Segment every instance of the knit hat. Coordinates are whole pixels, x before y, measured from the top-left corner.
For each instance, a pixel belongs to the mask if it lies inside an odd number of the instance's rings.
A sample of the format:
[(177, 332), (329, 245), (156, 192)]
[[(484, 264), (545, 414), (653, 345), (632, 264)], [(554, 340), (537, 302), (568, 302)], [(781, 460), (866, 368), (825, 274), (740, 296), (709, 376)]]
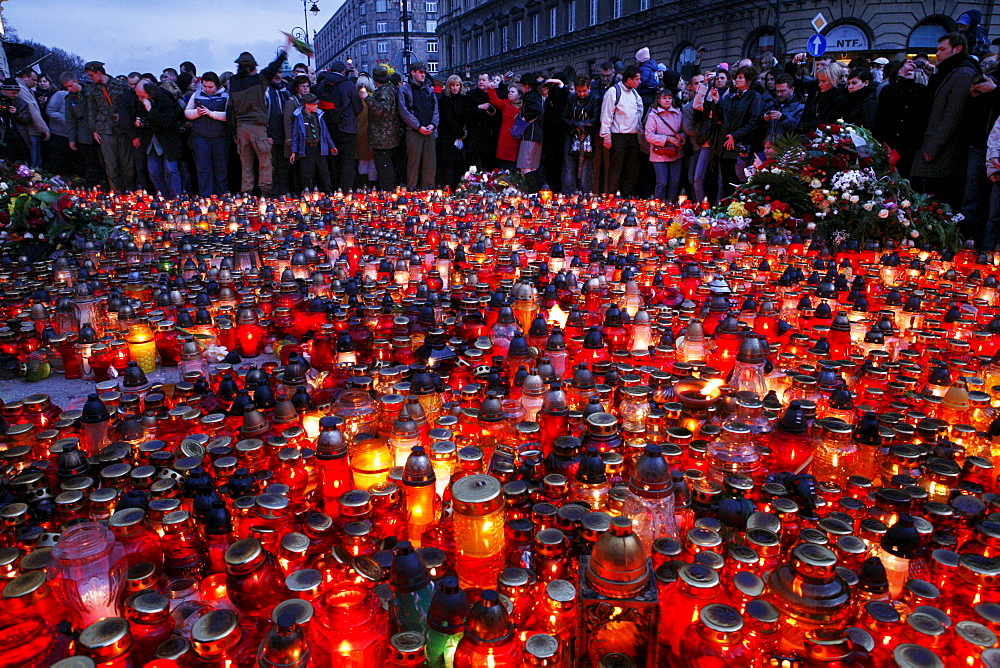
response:
[(303, 104), (314, 104), (318, 102), (318, 98), (315, 94), (311, 93), (307, 93), (299, 98)]
[(388, 71), (384, 66), (378, 65), (373, 68), (372, 73), (373, 80), (377, 83), (382, 84), (388, 82), (390, 79)]
[(650, 58), (650, 52), (648, 47), (644, 47), (637, 51), (634, 58), (641, 63), (647, 62)]

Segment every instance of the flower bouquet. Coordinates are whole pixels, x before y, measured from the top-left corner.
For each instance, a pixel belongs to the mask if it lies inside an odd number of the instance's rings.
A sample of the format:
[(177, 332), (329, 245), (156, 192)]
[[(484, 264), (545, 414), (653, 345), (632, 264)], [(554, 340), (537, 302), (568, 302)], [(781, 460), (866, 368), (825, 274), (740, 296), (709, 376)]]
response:
[(84, 240), (104, 241), (112, 232), (114, 223), (103, 210), (87, 207), (83, 201), (70, 191), (69, 186), (58, 177), (46, 177), (24, 164), (16, 166), (0, 161), (0, 244), (32, 260)]
[(520, 172), (508, 170), (495, 170), (491, 172), (480, 171), (476, 166), (471, 166), (461, 178), (456, 194), (461, 197), (476, 195), (486, 192), (490, 192), (503, 196), (515, 196), (525, 193), (525, 181)]
[(960, 241), (957, 224), (962, 218), (947, 206), (913, 190), (911, 184), (894, 171), (887, 148), (875, 140), (865, 128), (844, 123), (821, 125), (803, 140), (797, 137), (782, 139), (769, 148), (768, 157), (736, 192), (716, 207), (715, 214), (745, 221), (754, 229), (796, 231), (810, 236), (814, 233), (835, 243), (847, 238), (867, 241), (924, 244), (939, 248), (956, 248)]

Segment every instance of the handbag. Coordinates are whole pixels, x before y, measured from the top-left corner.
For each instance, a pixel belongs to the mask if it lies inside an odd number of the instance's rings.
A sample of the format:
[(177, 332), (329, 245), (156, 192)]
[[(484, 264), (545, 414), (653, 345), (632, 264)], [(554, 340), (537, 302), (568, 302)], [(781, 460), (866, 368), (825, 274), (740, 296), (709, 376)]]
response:
[(516, 116), (510, 130), (511, 136), (517, 140), (522, 140), (524, 134), (530, 122), (525, 120), (519, 111)]
[(652, 146), (651, 149), (654, 154), (670, 157), (674, 157), (678, 155), (681, 147), (671, 144), (667, 144), (663, 146)]
[(581, 138), (579, 135), (575, 135), (572, 141), (569, 153), (572, 155), (587, 154), (592, 153), (592, 140), (590, 134), (586, 134)]

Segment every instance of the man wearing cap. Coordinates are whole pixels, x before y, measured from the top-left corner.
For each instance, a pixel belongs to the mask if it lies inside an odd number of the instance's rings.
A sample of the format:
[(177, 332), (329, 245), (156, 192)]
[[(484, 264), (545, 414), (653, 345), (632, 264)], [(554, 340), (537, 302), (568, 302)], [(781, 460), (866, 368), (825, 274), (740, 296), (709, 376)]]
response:
[(333, 188), (346, 192), (353, 189), (357, 170), (356, 149), (358, 129), (357, 119), (364, 107), (356, 85), (348, 77), (348, 67), (343, 61), (335, 61), (317, 88), (319, 107), (324, 113), (324, 118), (331, 135), (338, 148), (337, 156), (331, 162), (331, 178)]
[(107, 75), (103, 62), (91, 61), (85, 65), (85, 70), (93, 85), (86, 91), (88, 120), (95, 141), (99, 144), (110, 188), (116, 191), (122, 192), (134, 189), (136, 184), (135, 149), (139, 144), (138, 133), (135, 123), (138, 106), (138, 98), (128, 84)]
[(960, 15), (956, 22), (956, 26), (959, 33), (963, 34), (967, 39), (969, 46), (967, 53), (980, 59), (990, 54), (990, 43), (986, 31), (981, 24), (982, 16), (978, 10), (973, 9), (967, 11)]
[(300, 97), (302, 104), (293, 113), (290, 163), (299, 165), (300, 175), (304, 188), (309, 189), (314, 187), (317, 171), (319, 176), (319, 184), (322, 191), (327, 192), (331, 191), (330, 175), (326, 156), (334, 155), (338, 152), (327, 126), (323, 119), (324, 112), (318, 109), (318, 97), (312, 93), (307, 93)]
[(416, 190), (419, 183), (421, 189), (429, 189), (433, 187), (436, 173), (436, 132), (439, 121), (439, 112), (437, 100), (431, 89), (424, 63), (415, 62), (410, 65), (410, 81), (401, 85), (398, 95), (399, 114), (406, 126), (407, 186), (410, 191)]
[(875, 84), (882, 84), (884, 81), (884, 68), (889, 62), (887, 58), (879, 57), (872, 61), (871, 74), (872, 72), (872, 82)]
[(26, 124), (30, 122), (30, 113), (24, 100), (19, 97), (20, 87), (16, 79), (12, 77), (4, 79), (0, 86), (0, 137), (3, 141), (3, 158), (13, 160), (26, 160), (29, 155), (27, 128)]
[(290, 35), (286, 40), (284, 50), (261, 72), (257, 72), (257, 62), (251, 53), (243, 52), (236, 60), (237, 72), (230, 77), (228, 85), (229, 97), (227, 120), (233, 128), (242, 168), (241, 191), (248, 194), (253, 191), (255, 179), (254, 168), (255, 155), (258, 163), (257, 185), (262, 196), (270, 196), (273, 183), (272, 142), (267, 133), (267, 125), (269, 117), (267, 100), (265, 94), (269, 85), (287, 58), (287, 53), (292, 44)]

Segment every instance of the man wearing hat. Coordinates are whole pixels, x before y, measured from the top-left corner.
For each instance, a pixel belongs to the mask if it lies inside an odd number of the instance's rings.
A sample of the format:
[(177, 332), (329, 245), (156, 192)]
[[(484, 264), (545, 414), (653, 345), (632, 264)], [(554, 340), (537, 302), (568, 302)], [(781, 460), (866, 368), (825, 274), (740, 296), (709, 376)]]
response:
[(412, 191), (417, 190), (418, 182), (421, 189), (429, 189), (433, 187), (436, 173), (436, 132), (439, 121), (439, 112), (437, 99), (433, 94), (424, 64), (420, 62), (415, 62), (410, 65), (410, 81), (401, 85), (398, 95), (399, 114), (407, 128), (405, 140), (407, 157), (407, 188)]
[(269, 117), (268, 106), (265, 94), (270, 83), (280, 69), (287, 57), (287, 53), (292, 44), (290, 35), (286, 40), (284, 49), (262, 72), (258, 72), (256, 59), (248, 52), (244, 52), (236, 59), (237, 71), (229, 80), (229, 104), (227, 110), (227, 119), (234, 130), (235, 138), (242, 167), (241, 191), (247, 193), (253, 192), (255, 178), (254, 169), (254, 159), (256, 155), (259, 171), (256, 182), (262, 196), (270, 196), (273, 183), (272, 142), (267, 133), (267, 125)]
[(318, 97), (312, 93), (306, 93), (300, 97), (302, 104), (293, 113), (290, 162), (294, 164), (298, 163), (303, 186), (307, 189), (314, 188), (317, 170), (319, 176), (320, 188), (325, 192), (331, 192), (330, 174), (326, 156), (336, 155), (337, 151), (327, 125), (323, 120), (324, 112), (318, 109)]
[(978, 10), (973, 9), (965, 12), (957, 19), (956, 23), (957, 31), (965, 36), (969, 44), (968, 53), (981, 60), (984, 57), (990, 53), (990, 43), (986, 31), (981, 24), (982, 16)]
[(30, 111), (26, 103), (19, 96), (20, 88), (15, 78), (5, 78), (0, 85), (0, 137), (4, 144), (2, 156), (6, 159), (15, 160), (27, 160), (29, 155), (27, 128), (26, 123), (30, 121)]
[(884, 82), (884, 67), (890, 62), (884, 57), (878, 57), (872, 61), (872, 65), (871, 70), (873, 83), (880, 84)]
[(131, 191), (136, 185), (135, 150), (139, 145), (138, 131), (134, 121), (138, 115), (138, 98), (128, 84), (107, 75), (103, 62), (92, 61), (85, 64), (85, 71), (93, 84), (86, 92), (88, 120), (95, 141), (99, 144), (110, 188), (119, 192)]
[(346, 192), (353, 190), (357, 171), (356, 149), (358, 130), (357, 118), (362, 112), (364, 105), (360, 98), (357, 85), (348, 78), (348, 66), (342, 61), (335, 61), (321, 83), (317, 87), (316, 93), (330, 133), (338, 147), (339, 151), (336, 159), (331, 161), (331, 175), (333, 188)]
[(366, 97), (364, 101), (368, 109), (368, 137), (369, 145), (373, 151), (376, 170), (380, 189), (386, 191), (394, 189), (397, 183), (392, 154), (399, 145), (401, 120), (398, 110), (398, 92), (385, 66), (378, 65), (371, 71), (376, 87), (375, 91)]

